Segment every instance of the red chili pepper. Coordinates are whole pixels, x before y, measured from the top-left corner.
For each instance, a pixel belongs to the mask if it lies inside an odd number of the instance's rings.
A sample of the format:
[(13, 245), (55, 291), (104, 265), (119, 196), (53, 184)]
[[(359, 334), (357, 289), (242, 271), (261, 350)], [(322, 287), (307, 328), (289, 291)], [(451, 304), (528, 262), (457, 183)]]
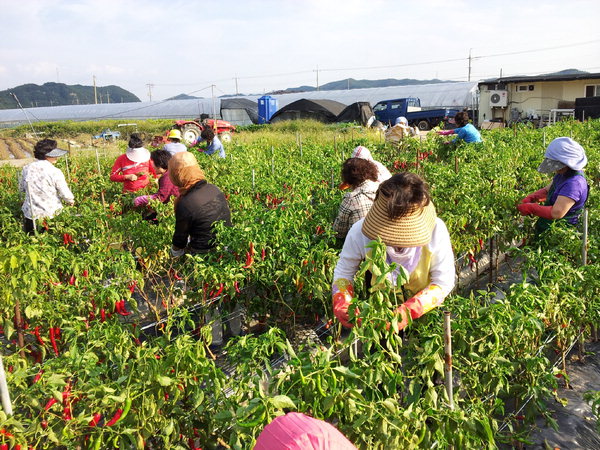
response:
[(0, 450), (9, 450), (8, 448), (8, 444), (0, 444)]
[(316, 228), (316, 233), (317, 235), (321, 235), (324, 231), (322, 227), (319, 224)]
[(122, 414), (123, 410), (124, 409), (119, 408), (115, 413), (111, 419), (104, 425), (107, 427), (109, 427), (113, 425), (118, 421)]
[(164, 394), (164, 397), (165, 401), (168, 401), (169, 397), (169, 395), (166, 391)]
[(60, 327), (55, 327), (55, 338), (57, 339), (61, 339), (61, 331)]
[(68, 246), (69, 242), (68, 236), (70, 236), (66, 233), (64, 233), (63, 236), (63, 242), (64, 246)]
[(54, 327), (50, 327), (49, 334), (51, 343), (54, 351), (57, 357), (59, 354), (58, 347), (56, 342), (56, 338), (55, 331)]
[(49, 399), (44, 408), (45, 411), (48, 411), (53, 405), (57, 403), (57, 401), (54, 397), (50, 399)]
[(82, 274), (83, 277), (86, 278), (89, 276), (89, 273), (87, 269), (85, 269)]
[(480, 250), (483, 250), (484, 244), (483, 238), (482, 240), (480, 237), (479, 242)]
[(220, 283), (219, 288), (215, 294), (215, 297), (219, 296), (222, 292), (224, 288), (224, 287), (223, 283)]
[(127, 316), (131, 314), (131, 312), (128, 312), (126, 309), (125, 304), (125, 300), (122, 300), (115, 302), (115, 309), (117, 313), (123, 316)]
[(40, 334), (40, 327), (38, 326), (37, 325), (34, 329), (34, 335), (35, 335), (37, 340), (42, 347), (43, 345), (44, 347), (45, 343), (43, 339)]
[(94, 413), (92, 420), (87, 424), (91, 427), (93, 427), (97, 426), (100, 421), (102, 417), (103, 416), (99, 413)]
[(253, 242), (250, 242), (249, 247), (249, 251), (253, 256), (255, 252), (254, 248), (254, 246)]
[(0, 434), (5, 436), (9, 438), (15, 437), (12, 434), (7, 431), (3, 428), (1, 429), (0, 430)]
[(69, 280), (69, 284), (72, 286), (75, 285), (76, 281), (76, 277), (73, 275), (72, 274)]
[(100, 311), (101, 318), (101, 322), (105, 322), (106, 318), (106, 314), (105, 309), (102, 308)]
[(137, 281), (133, 281), (131, 282), (130, 282), (128, 287), (131, 293), (133, 294), (137, 285)]
[(44, 370), (40, 369), (40, 370), (35, 376), (32, 382), (32, 384), (34, 384), (38, 382), (41, 378), (44, 372)]
[(264, 261), (266, 257), (266, 252), (265, 248), (262, 248), (261, 253), (261, 259)]
[(235, 281), (234, 284), (234, 286), (236, 293), (241, 293), (239, 286), (239, 285), (238, 281)]
[(252, 252), (246, 252), (246, 262), (244, 266), (242, 267), (245, 269), (247, 269), (251, 267), (253, 263), (253, 257), (251, 253)]

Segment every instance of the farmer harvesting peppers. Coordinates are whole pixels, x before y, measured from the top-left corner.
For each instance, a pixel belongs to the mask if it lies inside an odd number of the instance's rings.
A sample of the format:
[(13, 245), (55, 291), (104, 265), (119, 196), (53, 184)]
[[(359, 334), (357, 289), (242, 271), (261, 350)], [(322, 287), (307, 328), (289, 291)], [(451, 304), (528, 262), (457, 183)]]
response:
[(560, 137), (553, 140), (547, 147), (544, 159), (537, 170), (542, 173), (555, 173), (551, 183), (545, 187), (525, 197), (517, 207), (521, 215), (533, 215), (539, 217), (535, 226), (536, 235), (545, 231), (553, 221), (564, 219), (567, 224), (574, 225), (578, 223), (579, 216), (588, 198), (589, 187), (582, 169), (587, 165), (587, 159), (585, 151), (581, 145), (569, 137)]
[[(345, 327), (353, 327), (349, 321), (348, 308), (354, 294), (353, 281), (361, 262), (366, 257), (368, 242), (380, 238), (386, 244), (387, 263), (398, 263), (398, 268), (387, 276), (395, 286), (402, 270), (409, 280), (404, 286), (396, 286), (409, 292), (409, 299), (395, 310), (400, 316), (398, 331), (404, 328), (408, 323), (408, 314), (413, 320), (440, 305), (453, 288), (455, 281), (454, 257), (448, 231), (443, 221), (437, 217), (430, 195), (428, 186), (422, 178), (415, 174), (404, 172), (395, 175), (380, 185), (373, 205), (365, 218), (355, 223), (348, 233), (335, 270), (332, 289), (334, 314)], [(368, 274), (366, 281), (369, 286), (370, 282)]]
[(214, 185), (207, 183), (205, 176), (194, 155), (189, 152), (180, 152), (172, 156), (168, 164), (168, 170), (170, 178), (174, 185), (179, 188), (179, 196), (175, 202), (175, 211), (176, 221), (172, 244), (171, 254), (176, 257), (180, 256), (187, 252), (192, 254), (209, 252), (214, 246), (216, 236), (212, 225), (219, 221), (224, 221), (226, 225), (231, 226), (230, 211), (229, 206), (223, 193)]

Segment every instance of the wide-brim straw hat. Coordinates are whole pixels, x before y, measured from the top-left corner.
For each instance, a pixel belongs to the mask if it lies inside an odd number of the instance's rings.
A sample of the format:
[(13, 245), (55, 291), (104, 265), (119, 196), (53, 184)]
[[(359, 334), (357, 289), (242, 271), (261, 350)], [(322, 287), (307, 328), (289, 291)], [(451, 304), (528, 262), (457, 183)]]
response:
[(373, 240), (380, 238), (387, 246), (407, 248), (408, 247), (420, 247), (428, 244), (431, 240), (434, 227), (437, 216), (433, 203), (431, 201), (426, 207), (416, 207), (406, 215), (395, 219), (390, 219), (387, 213), (387, 198), (380, 194), (376, 199), (366, 216), (362, 227), (362, 231), (364, 235)]

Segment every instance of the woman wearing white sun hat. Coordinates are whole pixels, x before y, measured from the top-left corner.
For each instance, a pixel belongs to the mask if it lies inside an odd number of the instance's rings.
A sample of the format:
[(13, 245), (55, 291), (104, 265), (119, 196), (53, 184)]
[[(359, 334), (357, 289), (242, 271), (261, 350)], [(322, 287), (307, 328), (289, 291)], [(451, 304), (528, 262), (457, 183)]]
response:
[(380, 238), (386, 245), (386, 262), (398, 264), (397, 269), (387, 276), (395, 286), (402, 272), (409, 281), (400, 287), (407, 295), (407, 300), (395, 310), (401, 316), (397, 332), (408, 324), (408, 315), (415, 319), (441, 304), (454, 287), (455, 279), (454, 257), (449, 234), (445, 224), (436, 214), (434, 205), (431, 200), (427, 184), (416, 174), (405, 172), (395, 175), (381, 184), (374, 203), (365, 218), (355, 223), (349, 231), (334, 272), (334, 280), (332, 288), (334, 314), (345, 327), (352, 327), (349, 321), (348, 308), (354, 294), (354, 277), (367, 253), (367, 245), (373, 240)]
[(569, 137), (560, 137), (553, 140), (547, 147), (544, 159), (538, 168), (538, 172), (555, 174), (550, 184), (543, 188), (525, 197), (517, 207), (521, 215), (533, 215), (539, 217), (535, 229), (538, 234), (549, 228), (550, 224), (554, 221), (563, 219), (567, 224), (576, 225), (587, 200), (589, 191), (589, 187), (582, 169), (587, 165), (587, 159), (585, 151), (581, 145)]

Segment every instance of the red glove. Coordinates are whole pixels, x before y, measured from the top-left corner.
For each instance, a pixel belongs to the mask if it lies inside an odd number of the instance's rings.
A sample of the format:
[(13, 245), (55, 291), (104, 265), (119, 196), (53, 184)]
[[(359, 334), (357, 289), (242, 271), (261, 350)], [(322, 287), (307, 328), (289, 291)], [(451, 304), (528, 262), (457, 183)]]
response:
[(521, 215), (534, 215), (538, 217), (547, 219), (551, 220), (553, 219), (552, 214), (552, 206), (543, 206), (536, 203), (523, 203), (516, 206)]
[(450, 135), (454, 133), (454, 130), (444, 130), (442, 131), (437, 131), (437, 134), (440, 135)]
[(349, 321), (348, 309), (351, 299), (346, 297), (343, 293), (339, 292), (333, 296), (333, 311), (335, 316), (345, 328), (352, 328), (353, 326)]
[(548, 192), (546, 188), (543, 188), (530, 194), (521, 200), (521, 204), (528, 203), (537, 203), (545, 200), (547, 196)]

